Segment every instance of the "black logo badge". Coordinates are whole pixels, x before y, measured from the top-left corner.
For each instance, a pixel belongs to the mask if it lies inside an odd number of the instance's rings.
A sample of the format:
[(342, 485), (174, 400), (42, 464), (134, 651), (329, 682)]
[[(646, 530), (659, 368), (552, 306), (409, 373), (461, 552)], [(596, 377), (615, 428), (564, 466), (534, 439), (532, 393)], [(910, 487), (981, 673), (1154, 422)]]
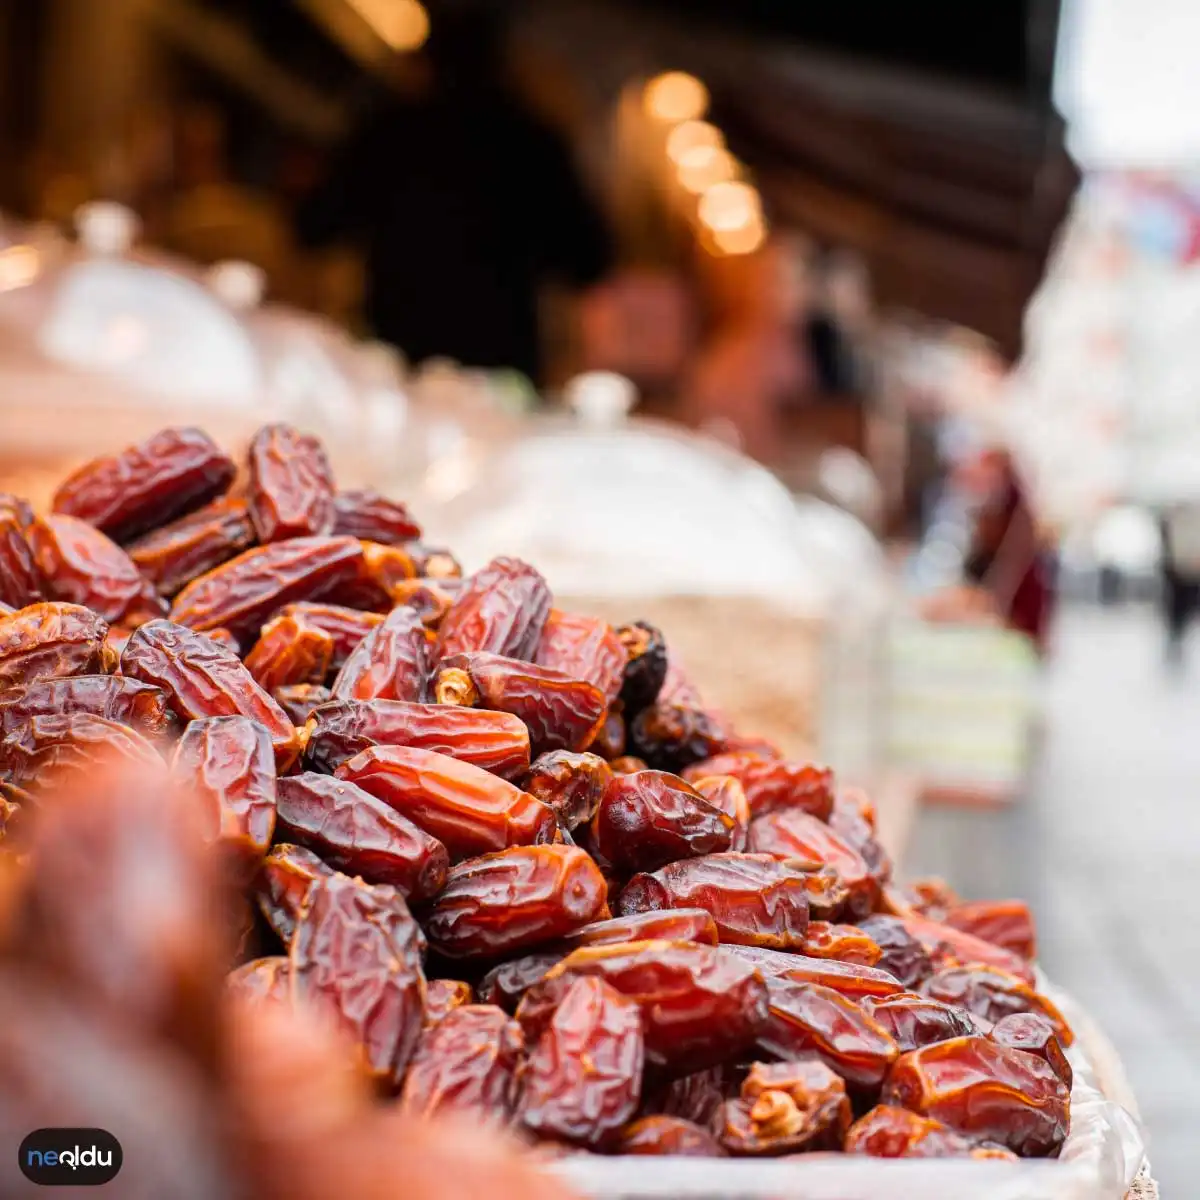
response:
[(101, 1129), (49, 1129), (36, 1130), (28, 1135), (21, 1144), (18, 1154), (19, 1167), (25, 1177), (36, 1184), (48, 1186), (93, 1186), (107, 1183), (117, 1175), (122, 1166), (123, 1152), (118, 1140), (111, 1134)]

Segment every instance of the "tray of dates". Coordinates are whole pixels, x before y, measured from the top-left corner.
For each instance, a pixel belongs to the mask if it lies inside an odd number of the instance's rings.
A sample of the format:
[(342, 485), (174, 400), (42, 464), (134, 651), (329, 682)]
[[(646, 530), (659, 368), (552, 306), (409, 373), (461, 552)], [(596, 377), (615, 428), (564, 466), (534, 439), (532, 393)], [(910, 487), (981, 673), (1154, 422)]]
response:
[[(149, 784), (161, 813), (174, 793), (241, 908), (222, 966), (228, 996), (316, 1012), (354, 1046), (380, 1106), (413, 1121), (463, 1115), (511, 1133), (567, 1189), (599, 1196), (788, 1196), (856, 1200), (1121, 1197), (1143, 1160), (1135, 1122), (1103, 1094), (1075, 1028), (1083, 1021), (1037, 970), (1033, 918), (1022, 902), (964, 903), (937, 884), (898, 885), (866, 795), (712, 714), (669, 659), (669, 634), (634, 616), (624, 625), (559, 608), (535, 565), (502, 556), (465, 575), (451, 552), (426, 544), (406, 507), (372, 492), (338, 490), (321, 444), (287, 425), (262, 428), (239, 465), (198, 429), (173, 429), (76, 469), (41, 513), (13, 495), (0, 500), (0, 710), (4, 889), (26, 894), (0, 933), (29, 938), (33, 956), (142, 1023), (194, 1044), (214, 1004), (195, 1002), (204, 972), (183, 967), (187, 873), (154, 838), (154, 814), (105, 825), (96, 803), (56, 808), (53, 795), (95, 788), (99, 766), (117, 764)], [(138, 941), (111, 915), (123, 904), (142, 924)], [(0, 1091), (12, 1083), (12, 1046), (0, 1046)], [(38, 828), (54, 813), (61, 837), (39, 848)]]

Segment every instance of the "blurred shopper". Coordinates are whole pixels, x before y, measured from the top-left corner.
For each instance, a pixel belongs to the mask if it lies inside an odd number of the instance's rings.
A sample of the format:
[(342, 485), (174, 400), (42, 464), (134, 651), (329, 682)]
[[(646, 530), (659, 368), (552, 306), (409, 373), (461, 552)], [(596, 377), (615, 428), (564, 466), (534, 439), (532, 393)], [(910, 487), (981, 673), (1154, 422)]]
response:
[(567, 146), (519, 103), (503, 80), (501, 66), (502, 24), (499, 15), (470, 11), (435, 15), (431, 36), (418, 64), (428, 72), (417, 97), (392, 97), (362, 122), (332, 163), (326, 179), (301, 207), (298, 224), (301, 240), (316, 247), (344, 238), (359, 241), (367, 259), (366, 314), (376, 334), (400, 347), (412, 362), (443, 355), (473, 368), (517, 368), (537, 380), (541, 373), (538, 315), (539, 289), (550, 279), (584, 287), (601, 278), (608, 269), (610, 250), (606, 228), (582, 187)]
[(1184, 643), (1188, 627), (1200, 603), (1200, 506), (1181, 504), (1166, 511), (1161, 517), (1162, 552), (1160, 561), (1163, 612), (1166, 630), (1166, 652), (1168, 661), (1173, 664), (1182, 663)]

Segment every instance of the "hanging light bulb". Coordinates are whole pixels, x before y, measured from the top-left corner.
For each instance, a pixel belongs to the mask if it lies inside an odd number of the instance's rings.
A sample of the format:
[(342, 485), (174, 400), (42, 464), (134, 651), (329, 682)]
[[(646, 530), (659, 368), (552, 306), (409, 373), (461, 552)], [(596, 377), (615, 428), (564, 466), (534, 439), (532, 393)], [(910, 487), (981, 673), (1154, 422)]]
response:
[(702, 223), (714, 233), (735, 231), (761, 219), (761, 202), (757, 190), (750, 184), (740, 181), (727, 181), (717, 183), (707, 189), (700, 199), (698, 214)]
[(701, 194), (717, 184), (734, 179), (738, 172), (738, 161), (724, 148), (712, 146), (695, 146), (677, 161), (677, 176), (682, 188), (694, 194)]
[(658, 120), (675, 122), (691, 120), (701, 117), (707, 109), (709, 101), (708, 91), (704, 84), (694, 76), (684, 72), (672, 71), (657, 76), (647, 83), (644, 94), (644, 101), (647, 113)]
[(724, 138), (720, 130), (710, 123), (698, 120), (689, 120), (681, 123), (672, 130), (667, 139), (666, 150), (668, 157), (677, 164), (692, 150), (702, 147), (723, 148)]

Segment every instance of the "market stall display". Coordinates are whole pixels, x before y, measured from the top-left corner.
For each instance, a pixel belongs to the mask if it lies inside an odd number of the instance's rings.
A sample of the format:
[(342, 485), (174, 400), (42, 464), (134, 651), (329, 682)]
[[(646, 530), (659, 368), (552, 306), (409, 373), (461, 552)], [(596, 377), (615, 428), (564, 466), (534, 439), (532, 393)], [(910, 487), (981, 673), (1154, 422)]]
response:
[[(848, 1197), (1120, 1197), (1141, 1159), (1129, 1118), (1101, 1097), (1063, 1006), (1036, 969), (1033, 918), (1019, 901), (964, 904), (942, 884), (898, 885), (868, 797), (713, 711), (673, 662), (672, 635), (641, 619), (617, 626), (573, 612), (533, 564), (496, 557), (465, 578), (448, 552), (431, 550), (403, 505), (339, 490), (319, 440), (278, 424), (256, 433), (237, 488), (238, 465), (202, 434), (172, 430), (79, 468), (40, 515), (13, 497), (2, 505), (8, 612), (0, 617), (0, 769), (4, 771), (5, 847), (5, 881), (30, 900), (28, 928), (90, 918), (87, 906), (60, 904), (62, 872), (76, 859), (43, 830), (72, 819), (89, 839), (107, 827), (94, 804), (55, 804), (55, 793), (103, 791), (102, 768), (115, 765), (188, 813), (248, 905), (228, 986), (242, 997), (312, 1005), (353, 1043), (385, 1106), (411, 1117), (469, 1113), (547, 1144), (548, 1165), (595, 1195), (803, 1194)], [(213, 982), (163, 930), (144, 904), (109, 923), (108, 950), (133, 968), (117, 976), (92, 955), (69, 961), (104, 1004), (198, 1053), (218, 1006), (194, 1003)], [(134, 820), (81, 848), (91, 871), (143, 870)], [(156, 878), (187, 889), (195, 850), (160, 833)], [(876, 1159), (929, 1157), (992, 1161), (894, 1164)], [(631, 1174), (622, 1152), (661, 1158)], [(224, 520), (232, 508), (249, 518), (231, 538)], [(191, 570), (160, 570), (204, 546)], [(132, 881), (106, 903), (144, 895)], [(171, 911), (185, 930), (194, 898)], [(704, 1173), (676, 1156), (705, 1154)], [(774, 1166), (718, 1160), (781, 1158)]]

